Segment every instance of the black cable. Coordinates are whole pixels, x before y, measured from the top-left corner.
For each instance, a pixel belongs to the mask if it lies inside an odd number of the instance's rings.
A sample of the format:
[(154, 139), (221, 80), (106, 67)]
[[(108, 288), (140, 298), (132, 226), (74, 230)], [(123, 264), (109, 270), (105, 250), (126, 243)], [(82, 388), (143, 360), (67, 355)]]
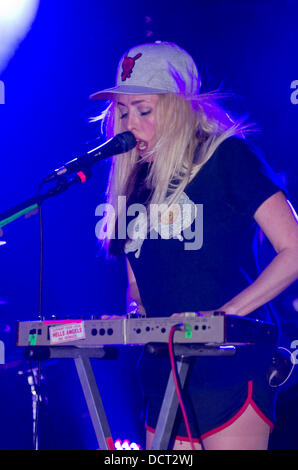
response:
[[(38, 317), (41, 321), (44, 319), (43, 314), (43, 244), (43, 225), (42, 208), (40, 203), (39, 206), (39, 220), (40, 242), (40, 257), (39, 280), (39, 292), (38, 313)], [(39, 359), (38, 363), (37, 384), (35, 383), (36, 393), (37, 394), (36, 411), (34, 432), (33, 439), (33, 446), (34, 450), (38, 450), (38, 443), (39, 421), (39, 415), (41, 396), (40, 392), (41, 376), (41, 362)], [(43, 182), (41, 182), (38, 189), (38, 196), (40, 196)], [(33, 372), (33, 377), (34, 383), (35, 381), (34, 374)]]

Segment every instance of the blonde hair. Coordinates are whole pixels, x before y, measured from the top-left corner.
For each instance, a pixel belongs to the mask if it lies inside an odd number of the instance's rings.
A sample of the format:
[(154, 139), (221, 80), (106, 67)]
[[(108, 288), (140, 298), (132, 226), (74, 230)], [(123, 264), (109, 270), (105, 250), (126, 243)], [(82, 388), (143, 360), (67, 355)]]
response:
[[(148, 156), (154, 154), (148, 173), (143, 183), (151, 192), (145, 204), (163, 204), (166, 199), (168, 205), (174, 203), (187, 185), (214, 153), (218, 146), (226, 139), (232, 136), (244, 137), (244, 133), (249, 130), (251, 126), (244, 123), (244, 119), (240, 120), (232, 120), (228, 114), (217, 102), (224, 96), (216, 92), (208, 92), (194, 97), (188, 98), (172, 93), (160, 95), (157, 106), (157, 120), (156, 125), (157, 143)], [(140, 169), (145, 160), (140, 157), (135, 148), (125, 154), (113, 157), (106, 194), (108, 204), (112, 204), (115, 212), (107, 220), (107, 226), (102, 228), (105, 232), (105, 237), (100, 237), (110, 253), (115, 250), (110, 250), (110, 243), (114, 237), (116, 224), (120, 211), (127, 209), (123, 206), (119, 211), (118, 205), (119, 201), (118, 196), (126, 196), (126, 202), (132, 196)], [(100, 117), (108, 138), (123, 131), (117, 108), (113, 100), (109, 106)]]

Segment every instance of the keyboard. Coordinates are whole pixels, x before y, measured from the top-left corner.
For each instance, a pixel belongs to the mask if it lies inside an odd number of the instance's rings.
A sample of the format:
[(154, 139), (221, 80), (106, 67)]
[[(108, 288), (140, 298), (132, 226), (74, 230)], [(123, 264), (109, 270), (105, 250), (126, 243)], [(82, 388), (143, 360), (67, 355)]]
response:
[(174, 343), (215, 343), (219, 344), (226, 343), (236, 344), (241, 343), (263, 344), (276, 342), (278, 333), (276, 325), (272, 323), (238, 316), (220, 314), (209, 316), (194, 316), (150, 318), (140, 318), (122, 317), (110, 319), (78, 319), (22, 321), (17, 322), (17, 346), (55, 346), (96, 347), (111, 345), (144, 345), (150, 343), (168, 343), (171, 328), (176, 325), (180, 325), (174, 336)]

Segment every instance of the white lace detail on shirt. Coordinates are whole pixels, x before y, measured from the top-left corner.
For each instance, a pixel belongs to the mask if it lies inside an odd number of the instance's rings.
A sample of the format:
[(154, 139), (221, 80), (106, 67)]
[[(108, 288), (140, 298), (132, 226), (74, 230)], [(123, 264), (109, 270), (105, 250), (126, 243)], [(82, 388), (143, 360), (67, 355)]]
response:
[(176, 238), (180, 241), (184, 240), (182, 233), (184, 230), (191, 226), (197, 214), (197, 206), (191, 201), (187, 195), (183, 192), (180, 196), (177, 202), (168, 207), (165, 205), (157, 205), (153, 207), (150, 207), (150, 215), (151, 229), (150, 233), (147, 233), (147, 217), (144, 212), (140, 213), (128, 226), (128, 235), (129, 239), (125, 245), (125, 253), (134, 252), (137, 259), (140, 256), (141, 248), (144, 241), (148, 236), (151, 239), (156, 239), (159, 234), (162, 239)]

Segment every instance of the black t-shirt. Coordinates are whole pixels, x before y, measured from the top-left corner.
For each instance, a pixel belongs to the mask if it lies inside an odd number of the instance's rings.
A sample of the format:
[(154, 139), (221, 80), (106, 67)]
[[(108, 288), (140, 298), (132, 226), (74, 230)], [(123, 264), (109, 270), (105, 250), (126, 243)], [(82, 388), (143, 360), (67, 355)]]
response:
[[(134, 244), (126, 244), (126, 251), (136, 279), (143, 304), (148, 316), (166, 316), (176, 312), (189, 312), (218, 309), (248, 286), (258, 276), (253, 251), (253, 242), (256, 226), (253, 216), (260, 205), (272, 195), (280, 190), (281, 186), (266, 163), (258, 157), (247, 142), (240, 138), (232, 137), (221, 143), (212, 156), (186, 187), (180, 199), (180, 218), (175, 220), (183, 220), (181, 233), (175, 232), (175, 227), (167, 234), (155, 232), (154, 240), (149, 233), (136, 251)], [(191, 208), (187, 219), (181, 209), (186, 201)], [(168, 228), (173, 219), (169, 219)]]

